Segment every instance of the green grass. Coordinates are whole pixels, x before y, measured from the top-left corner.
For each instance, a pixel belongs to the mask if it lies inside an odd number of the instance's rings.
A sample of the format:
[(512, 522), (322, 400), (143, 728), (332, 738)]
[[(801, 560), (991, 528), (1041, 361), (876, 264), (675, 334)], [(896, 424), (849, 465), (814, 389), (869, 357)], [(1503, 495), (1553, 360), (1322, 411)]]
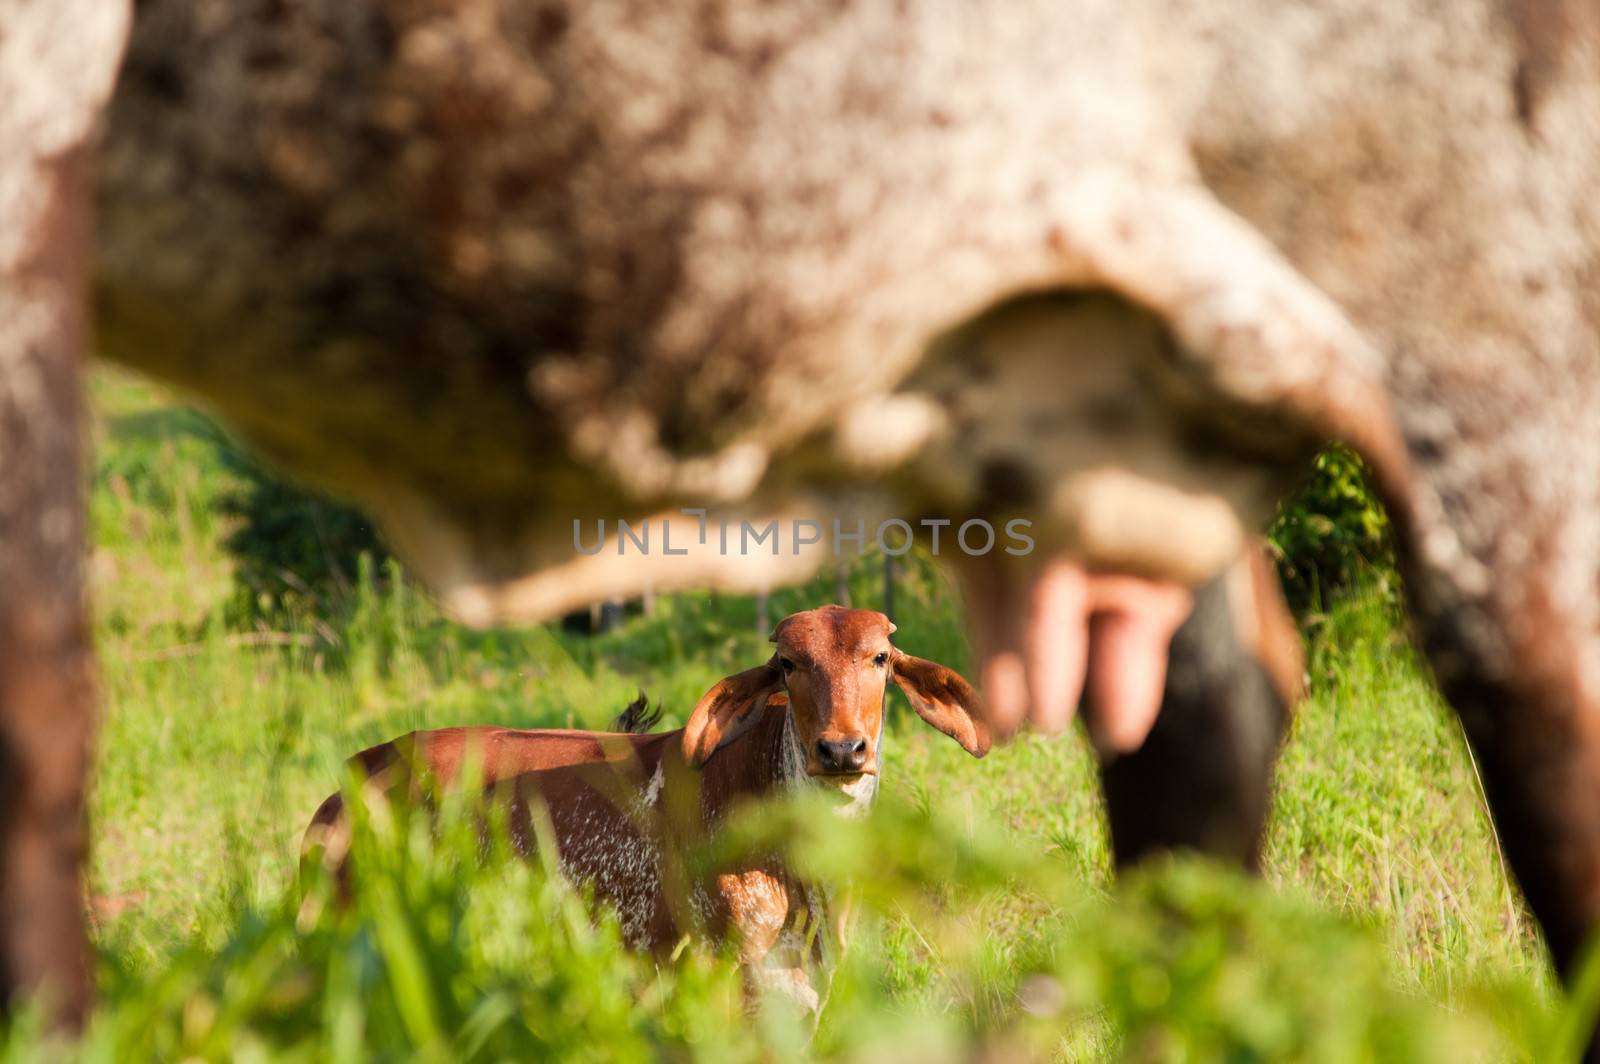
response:
[[(234, 484), (211, 426), (137, 381), (102, 371), (94, 377), (93, 580), (104, 712), (92, 806), (95, 827), (90, 894), (106, 1004), (82, 1053), (111, 1059), (301, 1055), (308, 1057), (740, 1059), (991, 1051), (1165, 1059), (1457, 1059), (1464, 1045), (1485, 1059), (1546, 1059), (1566, 1020), (1541, 946), (1502, 867), (1465, 745), (1377, 592), (1354, 595), (1312, 618), (1309, 632), (1311, 696), (1298, 712), (1279, 770), (1264, 883), (1182, 864), (1114, 890), (1092, 759), (1081, 736), (1027, 737), (976, 762), (898, 705), (887, 737), (884, 812), (810, 860), (828, 873), (853, 877), (872, 911), (810, 1049), (782, 1012), (744, 1022), (727, 966), (691, 949), (665, 970), (621, 954), (612, 925), (595, 925), (541, 869), (474, 862), (400, 833), (371, 841), (373, 872), (352, 915), (307, 923), (292, 892), (300, 833), (316, 804), (338, 785), (345, 755), (409, 729), (459, 723), (601, 726), (641, 688), (662, 701), (673, 726), (713, 680), (765, 658), (749, 598), (665, 596), (654, 615), (592, 640), (545, 628), (471, 633), (445, 621), (397, 574), (364, 574), (339, 610), (242, 624), (224, 551), (221, 498)], [(965, 670), (957, 600), (938, 574), (920, 563), (898, 585), (899, 645)], [(772, 617), (833, 599), (832, 578), (773, 594)], [(878, 568), (868, 563), (851, 575), (856, 604), (878, 603)], [(13, 1056), (35, 1044), (25, 1025), (13, 1034)]]

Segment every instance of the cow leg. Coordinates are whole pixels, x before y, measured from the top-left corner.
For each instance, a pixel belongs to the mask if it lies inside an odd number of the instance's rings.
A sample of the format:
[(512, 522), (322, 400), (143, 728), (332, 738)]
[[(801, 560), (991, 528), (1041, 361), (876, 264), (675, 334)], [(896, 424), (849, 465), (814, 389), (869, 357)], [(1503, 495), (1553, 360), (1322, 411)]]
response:
[[(1503, 849), (1527, 901), (1542, 928), (1555, 965), (1565, 984), (1572, 988), (1600, 923), (1600, 718), (1599, 707), (1583, 702), (1577, 681), (1562, 683), (1554, 675), (1527, 685), (1484, 676), (1474, 667), (1477, 659), (1460, 652), (1466, 641), (1453, 639), (1434, 626), (1426, 643), (1445, 695), (1457, 711), (1478, 764), (1485, 793)], [(1586, 1059), (1600, 1062), (1600, 1046), (1591, 1041)], [(1555, 632), (1547, 643), (1559, 646), (1564, 640)]]
[[(76, 148), (41, 162), (21, 212), (29, 226), (0, 233), (0, 423), (0, 1001), (7, 1003), (42, 992), (54, 1018), (68, 1028), (81, 1025), (89, 1004), (91, 964), (83, 913), (82, 870), (88, 842), (84, 798), (93, 720), (91, 652), (84, 584), (85, 541), (79, 373), (83, 339), (83, 270), (86, 152)], [(0, 223), (9, 217), (0, 203)]]
[(84, 920), (82, 871), (88, 843), (84, 796), (93, 726), (91, 651), (84, 582), (85, 519), (80, 380), (85, 341), (89, 158), (94, 124), (112, 88), (131, 16), (129, 0), (36, 0), (6, 7), (0, 77), (0, 1009), (23, 997), (42, 995), (52, 1020), (68, 1028), (82, 1026), (91, 997), (91, 957)]
[(1193, 612), (1173, 637), (1160, 715), (1141, 748), (1124, 755), (1101, 753), (1101, 778), (1107, 801), (1114, 860), (1121, 869), (1153, 853), (1186, 848), (1237, 862), (1252, 871), (1257, 870), (1275, 760), (1287, 713), (1286, 701), (1247, 646), (1234, 611), (1239, 608), (1224, 576), (1197, 591)]

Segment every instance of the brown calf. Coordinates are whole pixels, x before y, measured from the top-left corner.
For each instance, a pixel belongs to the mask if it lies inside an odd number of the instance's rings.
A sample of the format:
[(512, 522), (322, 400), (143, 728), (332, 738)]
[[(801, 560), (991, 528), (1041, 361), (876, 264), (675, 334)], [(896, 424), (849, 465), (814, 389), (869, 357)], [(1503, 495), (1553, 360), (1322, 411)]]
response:
[[(990, 736), (981, 702), (969, 683), (944, 665), (907, 655), (889, 643), (894, 626), (882, 613), (827, 606), (783, 619), (771, 635), (777, 649), (766, 664), (721, 680), (700, 699), (683, 730), (645, 735), (554, 730), (455, 728), (415, 733), (364, 751), (354, 759), (383, 792), (397, 796), (426, 779), (443, 786), (457, 779), (468, 756), (481, 756), (485, 785), (509, 796), (513, 844), (526, 854), (534, 841), (532, 809), (547, 809), (564, 871), (618, 909), (629, 944), (661, 953), (697, 926), (719, 938), (734, 934), (752, 986), (775, 985), (813, 1009), (820, 1001), (806, 971), (812, 962), (826, 965), (842, 931), (841, 913), (829, 910), (826, 896), (800, 882), (775, 859), (749, 860), (677, 883), (678, 856), (707, 841), (726, 816), (741, 803), (808, 784), (837, 792), (842, 816), (863, 811), (875, 795), (879, 776), (885, 687), (890, 680), (901, 686), (919, 716), (979, 758), (989, 751)], [(303, 847), (343, 874), (347, 840), (341, 795), (334, 794), (317, 809)]]

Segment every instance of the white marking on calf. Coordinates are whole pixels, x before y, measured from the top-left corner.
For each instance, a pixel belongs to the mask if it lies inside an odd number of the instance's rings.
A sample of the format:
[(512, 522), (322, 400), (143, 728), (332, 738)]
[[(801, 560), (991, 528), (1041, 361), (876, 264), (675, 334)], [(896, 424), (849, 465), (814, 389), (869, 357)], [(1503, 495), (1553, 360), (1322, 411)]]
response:
[[(857, 817), (865, 815), (876, 795), (879, 779), (878, 774), (864, 774), (854, 777), (812, 777), (806, 771), (806, 758), (790, 716), (786, 712), (782, 744), (782, 759), (779, 769), (779, 779), (792, 788), (811, 786), (833, 790), (847, 797), (849, 801), (840, 803), (834, 810), (836, 815), (844, 817)], [(880, 717), (878, 733), (874, 740), (874, 747), (878, 752), (881, 772), (883, 723)]]
[(792, 710), (784, 709), (783, 733), (780, 743), (780, 760), (776, 770), (777, 779), (788, 788), (795, 788), (806, 785), (810, 780), (806, 770), (806, 759), (793, 723)]
[(565, 830), (561, 832), (561, 863), (564, 873), (575, 882), (592, 884), (597, 897), (611, 903), (617, 909), (625, 939), (633, 946), (646, 945), (649, 924), (656, 911), (662, 880), (662, 853), (651, 828), (652, 819), (644, 807), (658, 796), (663, 780), (659, 767), (650, 787), (640, 794), (634, 809), (621, 813), (597, 795), (584, 794), (562, 818)]
[(642, 798), (642, 806), (646, 808), (654, 807), (658, 802), (664, 782), (664, 763), (658, 761), (656, 768), (645, 789)]
[(776, 992), (790, 998), (801, 1010), (815, 1014), (820, 1013), (823, 1001), (812, 985), (807, 971), (802, 967), (769, 966), (756, 969), (755, 973), (757, 981), (764, 989)]
[(839, 805), (834, 811), (837, 816), (853, 818), (863, 816), (867, 813), (875, 796), (878, 784), (878, 775), (862, 775), (849, 781), (831, 785), (850, 800)]
[[(822, 978), (830, 978), (842, 946), (832, 919), (833, 898), (826, 887), (803, 880), (799, 885), (802, 896), (798, 914), (791, 904), (791, 918), (768, 959), (767, 971), (782, 969), (784, 958), (793, 958), (803, 965), (813, 940), (820, 950)], [(806, 770), (806, 759), (790, 712), (786, 711), (777, 774), (780, 783), (791, 790), (806, 786), (830, 788), (850, 798), (833, 809), (836, 816), (856, 817), (865, 815), (876, 795), (879, 779), (878, 774), (864, 774), (846, 781), (810, 776)], [(874, 740), (881, 772), (883, 721), (880, 717), (878, 733)]]

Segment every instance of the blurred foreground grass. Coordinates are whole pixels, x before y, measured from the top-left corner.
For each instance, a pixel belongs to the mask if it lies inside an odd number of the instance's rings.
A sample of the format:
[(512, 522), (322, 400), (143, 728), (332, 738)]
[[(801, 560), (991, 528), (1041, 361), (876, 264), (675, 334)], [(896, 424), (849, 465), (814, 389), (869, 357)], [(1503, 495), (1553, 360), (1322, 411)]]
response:
[[(654, 616), (592, 640), (545, 628), (470, 633), (444, 621), (396, 574), (362, 572), (341, 608), (322, 615), (241, 615), (220, 542), (227, 530), (220, 501), (233, 483), (210, 425), (125, 376), (96, 375), (93, 577), (105, 712), (95, 793), (92, 902), (105, 1002), (81, 1054), (112, 1059), (784, 1059), (805, 1054), (842, 1059), (1048, 1058), (1410, 1060), (1553, 1059), (1567, 1023), (1538, 942), (1502, 869), (1466, 749), (1376, 590), (1352, 596), (1307, 619), (1312, 689), (1283, 752), (1263, 885), (1196, 864), (1157, 869), (1112, 889), (1093, 763), (1080, 736), (1026, 738), (975, 762), (896, 703), (887, 738), (883, 809), (816, 846), (805, 817), (783, 812), (750, 830), (781, 830), (830, 876), (852, 878), (872, 912), (838, 977), (814, 1044), (779, 1009), (745, 1021), (728, 964), (689, 949), (663, 970), (620, 951), (612, 924), (593, 925), (569, 893), (536, 867), (467, 861), (461, 847), (405, 837), (375, 838), (353, 912), (305, 924), (291, 890), (300, 831), (351, 752), (409, 729), (459, 723), (602, 726), (640, 687), (663, 702), (672, 727), (713, 680), (765, 658), (749, 598), (664, 596)], [(915, 564), (898, 585), (897, 642), (912, 652), (966, 668), (953, 592), (932, 569)], [(832, 578), (773, 594), (772, 617), (833, 599)], [(850, 577), (856, 605), (878, 605), (877, 568), (867, 563)], [(26, 1023), (12, 1032), (10, 1054), (24, 1059), (40, 1048)]]

